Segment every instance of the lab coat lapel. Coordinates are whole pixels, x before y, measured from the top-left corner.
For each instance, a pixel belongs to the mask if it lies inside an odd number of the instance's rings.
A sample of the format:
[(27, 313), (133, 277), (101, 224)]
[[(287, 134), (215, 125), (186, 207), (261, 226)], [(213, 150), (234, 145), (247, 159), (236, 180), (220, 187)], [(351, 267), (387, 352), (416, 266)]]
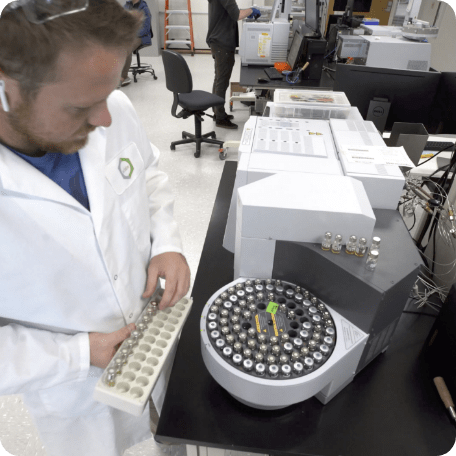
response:
[(89, 203), (96, 234), (98, 238), (101, 231), (104, 212), (104, 206), (105, 180), (106, 182), (105, 171), (106, 143), (106, 132), (104, 127), (100, 127), (89, 135), (89, 142), (85, 148), (80, 151), (80, 158), (86, 187), (88, 195)]
[(80, 210), (85, 210), (74, 198), (58, 185), (33, 166), (3, 146), (0, 146), (0, 186), (8, 193), (19, 195), (23, 194), (27, 197), (40, 198), (58, 202), (78, 208)]

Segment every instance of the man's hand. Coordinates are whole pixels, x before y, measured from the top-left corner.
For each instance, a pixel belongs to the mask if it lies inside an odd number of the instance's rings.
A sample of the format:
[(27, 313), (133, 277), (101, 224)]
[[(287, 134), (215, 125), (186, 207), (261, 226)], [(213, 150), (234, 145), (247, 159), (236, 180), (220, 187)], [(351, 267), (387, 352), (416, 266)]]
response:
[(157, 286), (158, 278), (160, 277), (166, 280), (165, 290), (159, 305), (159, 309), (162, 310), (167, 307), (173, 306), (188, 292), (190, 285), (190, 271), (185, 258), (182, 254), (174, 252), (166, 252), (152, 258), (148, 268), (148, 275), (146, 289), (142, 297), (147, 298), (151, 297)]
[(90, 364), (101, 368), (105, 369), (115, 354), (117, 345), (121, 344), (125, 339), (129, 337), (131, 333), (135, 328), (135, 324), (131, 323), (117, 331), (108, 334), (102, 333), (89, 333), (90, 353)]

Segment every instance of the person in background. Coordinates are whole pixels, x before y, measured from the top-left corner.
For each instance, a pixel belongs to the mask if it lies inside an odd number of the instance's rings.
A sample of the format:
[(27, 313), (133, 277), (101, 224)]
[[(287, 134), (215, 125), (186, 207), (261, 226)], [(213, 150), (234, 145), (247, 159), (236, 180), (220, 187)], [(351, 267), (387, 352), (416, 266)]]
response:
[[(121, 456), (127, 448), (152, 437), (149, 403), (141, 416), (134, 416), (93, 400), (94, 387), (116, 352), (116, 347), (130, 335), (140, 314), (149, 301), (160, 277), (167, 280), (159, 308), (171, 307), (187, 293), (190, 283), (190, 272), (184, 256), (178, 228), (173, 216), (174, 197), (166, 175), (158, 169), (159, 151), (150, 142), (128, 97), (116, 89), (124, 63), (143, 24), (143, 16), (138, 12), (128, 12), (115, 0), (72, 0), (23, 1), (9, 3), (0, 16), (0, 356), (1, 363), (0, 395), (21, 394), (46, 450), (47, 456)], [(162, 394), (155, 386), (152, 397)]]
[[(208, 15), (208, 31), (206, 41), (211, 50), (215, 65), (215, 75), (212, 93), (225, 98), (235, 61), (235, 50), (239, 45), (239, 40), (238, 21), (248, 17), (253, 19), (261, 16), (260, 12), (257, 8), (239, 9), (235, 0), (208, 0), (209, 4)], [(237, 125), (231, 122), (233, 116), (226, 113), (224, 105), (214, 108), (216, 126), (229, 129), (238, 129)]]
[(142, 11), (144, 15), (144, 22), (138, 36), (134, 41), (132, 50), (128, 55), (121, 76), (120, 85), (125, 86), (131, 83), (131, 79), (128, 75), (132, 60), (132, 53), (142, 45), (151, 45), (153, 34), (151, 26), (151, 13), (145, 0), (129, 0), (125, 3), (124, 8), (129, 11), (133, 10)]

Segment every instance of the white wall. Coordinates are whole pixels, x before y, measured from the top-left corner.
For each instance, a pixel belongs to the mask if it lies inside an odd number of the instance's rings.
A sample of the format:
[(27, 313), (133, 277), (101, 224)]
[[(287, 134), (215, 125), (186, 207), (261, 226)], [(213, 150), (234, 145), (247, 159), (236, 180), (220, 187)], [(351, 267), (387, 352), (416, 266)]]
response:
[[(455, 13), (451, 5), (441, 1), (440, 10), (436, 25), (440, 28), (438, 38), (430, 40), (432, 47), (431, 66), (439, 71), (452, 72), (456, 72), (456, 22)], [(427, 21), (433, 24), (436, 17), (438, 7), (440, 2), (436, 0), (423, 0), (421, 6), (419, 15), (419, 19)]]

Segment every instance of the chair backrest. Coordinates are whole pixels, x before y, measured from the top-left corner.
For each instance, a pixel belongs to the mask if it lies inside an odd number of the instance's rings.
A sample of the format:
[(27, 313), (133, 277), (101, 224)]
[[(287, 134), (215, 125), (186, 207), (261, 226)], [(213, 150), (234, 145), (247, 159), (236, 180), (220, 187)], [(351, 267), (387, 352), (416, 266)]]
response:
[(163, 50), (162, 57), (164, 65), (167, 89), (174, 93), (188, 93), (192, 92), (192, 77), (186, 61), (181, 54), (168, 50)]

